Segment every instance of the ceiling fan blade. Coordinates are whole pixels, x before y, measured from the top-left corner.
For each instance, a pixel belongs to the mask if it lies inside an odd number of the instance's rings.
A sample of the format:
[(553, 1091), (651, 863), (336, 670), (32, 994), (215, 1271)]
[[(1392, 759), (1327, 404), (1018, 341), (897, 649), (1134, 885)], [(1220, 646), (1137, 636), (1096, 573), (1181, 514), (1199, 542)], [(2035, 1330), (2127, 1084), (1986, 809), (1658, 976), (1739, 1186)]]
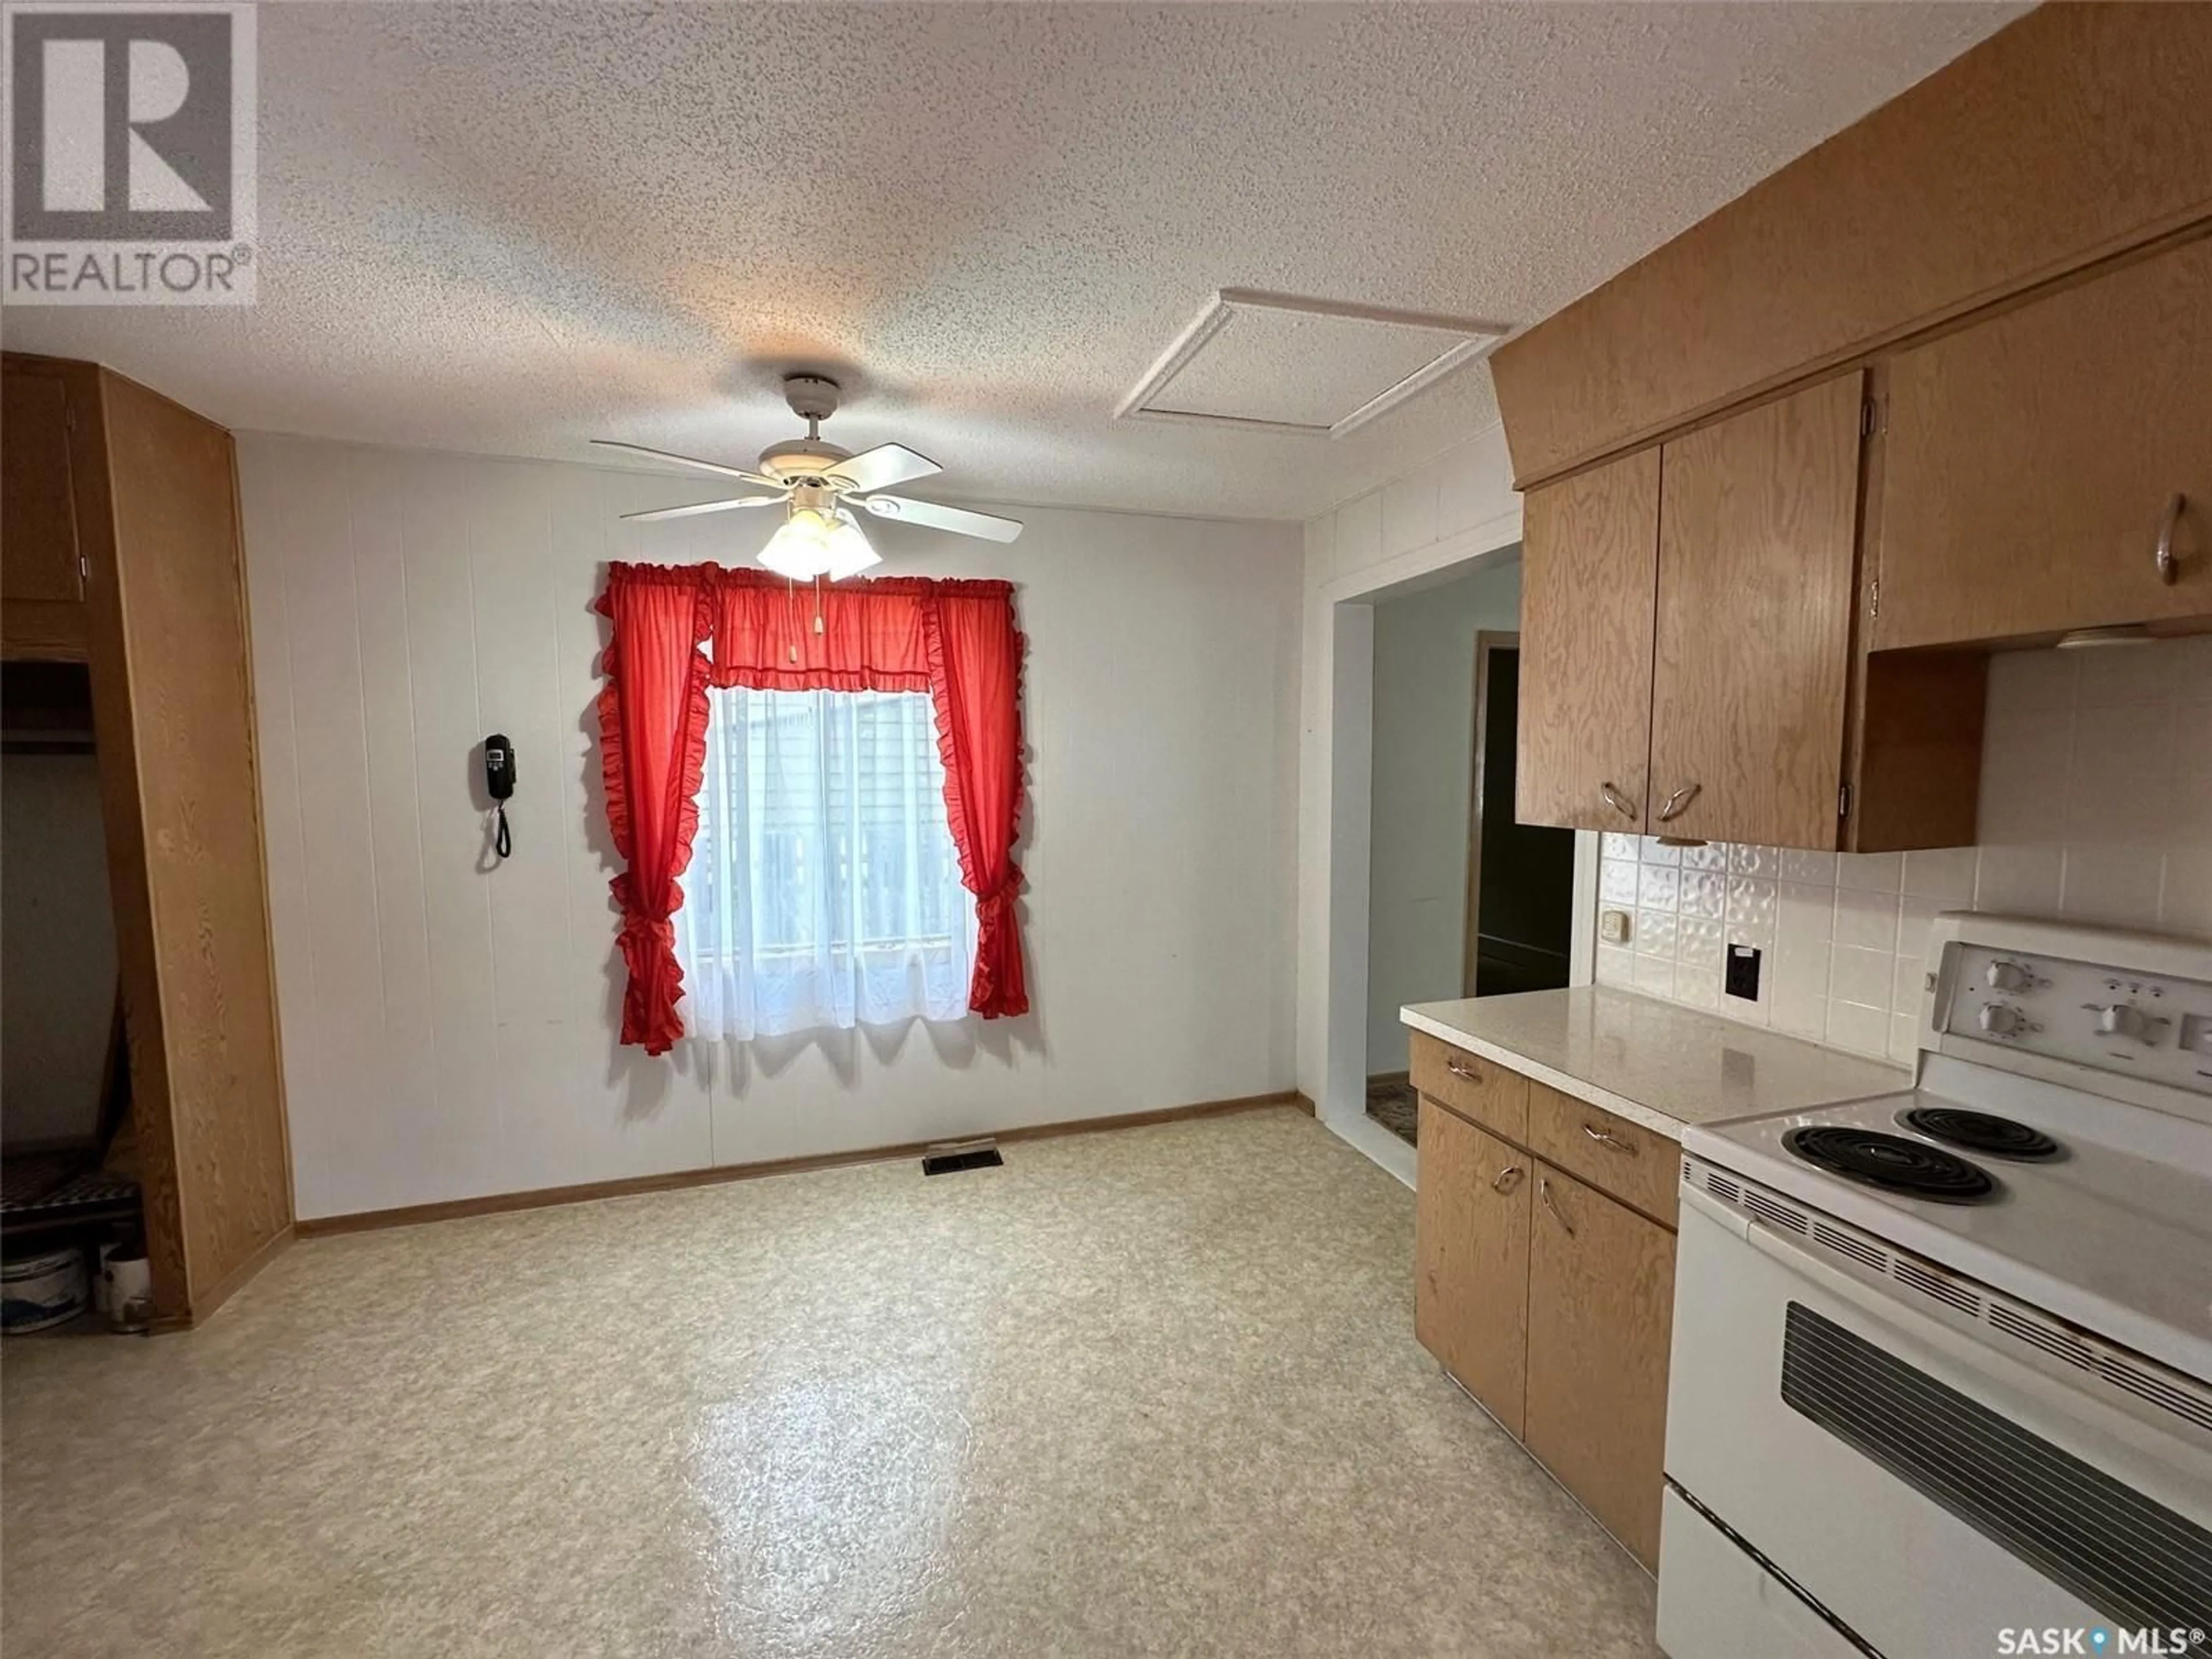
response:
[(885, 443), (850, 457), (828, 468), (824, 476), (845, 481), (855, 491), (880, 489), (942, 471), (939, 465), (897, 443)]
[(1011, 543), (1019, 536), (1024, 526), (1018, 521), (958, 507), (890, 495), (877, 495), (855, 498), (867, 511), (878, 516), (1004, 543)]
[(617, 441), (591, 440), (594, 446), (621, 450), (653, 458), (656, 459), (738, 479), (770, 488), (782, 488), (781, 481), (760, 473)]
[(623, 514), (624, 520), (649, 521), (667, 520), (736, 509), (780, 504), (790, 499), (787, 492), (782, 495), (726, 498), (719, 500)]

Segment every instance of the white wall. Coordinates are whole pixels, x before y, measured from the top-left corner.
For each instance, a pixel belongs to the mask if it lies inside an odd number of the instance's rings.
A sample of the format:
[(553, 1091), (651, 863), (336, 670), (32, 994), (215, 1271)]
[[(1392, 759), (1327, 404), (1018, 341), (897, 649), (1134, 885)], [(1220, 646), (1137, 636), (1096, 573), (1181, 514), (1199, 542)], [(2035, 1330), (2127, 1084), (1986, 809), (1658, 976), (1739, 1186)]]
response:
[[(2212, 771), (2205, 745), (2212, 726), (2212, 635), (2128, 648), (2003, 653), (1991, 661), (1977, 847), (1899, 854), (1840, 855), (1720, 844), (1674, 849), (1631, 836), (1605, 836), (1598, 905), (1633, 910), (1634, 938), (1628, 948), (1599, 947), (1597, 978), (1865, 1054), (1911, 1060), (1928, 922), (1940, 909), (1967, 908), (2143, 927), (2212, 938)], [(1721, 994), (1722, 951), (1732, 941), (1763, 949), (1762, 999), (1754, 1006)]]
[[(575, 465), (488, 460), (243, 434), (240, 452), (279, 989), (298, 1211), (308, 1218), (630, 1176), (840, 1151), (1279, 1091), (1293, 1085), (1293, 817), (1300, 556), (1296, 527), (1023, 509), (1024, 538), (1007, 549), (871, 524), (891, 572), (1013, 579), (1030, 652), (1025, 690), (1031, 825), (1019, 855), (1030, 880), (1024, 908), (1035, 1012), (1021, 1020), (823, 1035), (649, 1059), (614, 1042), (619, 985), (592, 707), (603, 623), (590, 610), (606, 558), (742, 562), (768, 531), (710, 520), (618, 526), (617, 513), (700, 498), (702, 485)], [(495, 729), (518, 744), (514, 859), (486, 872), (473, 746)]]
[[(1408, 477), (1306, 522), (1304, 541), (1297, 836), (1297, 1085), (1350, 1137), (1361, 1135), (1367, 1028), (1372, 599), (1379, 591), (1472, 558), (1502, 560), (1521, 538), (1521, 504), (1514, 490), (1502, 428), (1493, 426), (1437, 457)], [(1380, 1159), (1397, 1158), (1411, 1172), (1403, 1144), (1380, 1129), (1366, 1143)]]
[(1370, 1076), (1407, 1069), (1407, 1033), (1398, 1016), (1403, 1005), (1462, 994), (1468, 846), (1472, 772), (1475, 641), (1478, 631), (1516, 631), (1519, 623), (1520, 567), (1516, 558), (1394, 593), (1375, 604), (1370, 872), (1367, 1070)]

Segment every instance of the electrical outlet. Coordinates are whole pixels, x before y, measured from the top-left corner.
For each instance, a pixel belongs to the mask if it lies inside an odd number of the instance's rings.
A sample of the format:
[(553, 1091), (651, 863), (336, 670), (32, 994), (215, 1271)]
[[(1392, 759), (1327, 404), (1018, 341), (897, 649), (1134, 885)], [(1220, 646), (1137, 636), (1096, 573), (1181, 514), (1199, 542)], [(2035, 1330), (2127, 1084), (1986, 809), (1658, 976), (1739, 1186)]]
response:
[(1762, 952), (1758, 947), (1730, 944), (1728, 950), (1725, 970), (1725, 992), (1729, 996), (1755, 1002), (1759, 1000)]
[(1601, 910), (1599, 923), (1599, 936), (1601, 940), (1608, 944), (1625, 945), (1630, 941), (1632, 932), (1631, 914), (1626, 909), (1609, 908)]

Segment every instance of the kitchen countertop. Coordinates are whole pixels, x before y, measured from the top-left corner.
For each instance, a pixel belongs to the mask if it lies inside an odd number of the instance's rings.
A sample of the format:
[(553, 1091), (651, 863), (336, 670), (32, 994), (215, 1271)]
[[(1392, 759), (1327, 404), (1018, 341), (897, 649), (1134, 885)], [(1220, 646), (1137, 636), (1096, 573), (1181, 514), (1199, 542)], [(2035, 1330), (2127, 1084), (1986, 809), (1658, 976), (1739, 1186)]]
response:
[(1665, 1001), (1606, 986), (1409, 1005), (1400, 1011), (1402, 1024), (1522, 1073), (1562, 1092), (1677, 1139), (1686, 1126), (1804, 1109), (1911, 1087), (1910, 1071)]

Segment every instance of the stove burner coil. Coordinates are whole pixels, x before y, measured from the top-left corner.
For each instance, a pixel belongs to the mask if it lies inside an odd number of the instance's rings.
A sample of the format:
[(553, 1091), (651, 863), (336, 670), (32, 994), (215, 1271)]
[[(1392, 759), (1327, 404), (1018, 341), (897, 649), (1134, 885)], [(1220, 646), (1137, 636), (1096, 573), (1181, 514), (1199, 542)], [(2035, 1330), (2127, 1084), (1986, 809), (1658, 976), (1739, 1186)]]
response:
[(2061, 1150), (2059, 1144), (2047, 1134), (2027, 1125), (1996, 1115), (1953, 1107), (1922, 1107), (1905, 1111), (1901, 1120), (1905, 1126), (1951, 1146), (1993, 1156), (2025, 1160), (2039, 1160), (2055, 1158)]
[(1899, 1136), (1850, 1127), (1824, 1126), (1794, 1129), (1783, 1137), (1786, 1147), (1795, 1156), (1838, 1176), (1881, 1190), (1942, 1202), (1971, 1204), (1993, 1197), (1997, 1185), (1987, 1172), (1950, 1152)]

